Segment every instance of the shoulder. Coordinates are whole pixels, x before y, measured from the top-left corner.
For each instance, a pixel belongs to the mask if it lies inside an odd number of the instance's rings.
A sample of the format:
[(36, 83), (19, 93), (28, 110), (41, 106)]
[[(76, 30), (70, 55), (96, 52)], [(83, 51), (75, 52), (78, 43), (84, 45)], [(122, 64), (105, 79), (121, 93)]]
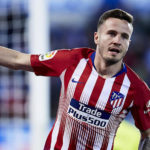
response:
[[(127, 75), (131, 84), (131, 85), (130, 87), (133, 92), (134, 98), (137, 99), (138, 99), (138, 101), (140, 104), (144, 102), (145, 99), (147, 101), (150, 97), (150, 90), (148, 86), (144, 81), (144, 80), (139, 77), (131, 68), (126, 65), (127, 69)], [(140, 100), (143, 99), (143, 101)]]
[(82, 58), (86, 58), (90, 57), (90, 55), (96, 50), (89, 48), (83, 47), (81, 48), (75, 48), (71, 49), (71, 52), (76, 55)]
[(127, 71), (127, 75), (132, 85), (136, 88), (140, 88), (144, 86), (148, 88), (147, 84), (145, 83), (143, 79), (138, 76), (140, 75), (137, 75), (137, 73), (131, 69), (128, 65), (126, 65)]
[(90, 57), (91, 55), (95, 50), (94, 50), (90, 48), (82, 47), (84, 48), (79, 48), (65, 49), (60, 49), (59, 48), (58, 53), (61, 59), (63, 58), (65, 62), (66, 61), (69, 60), (71, 66), (71, 64), (75, 64), (77, 63), (82, 59), (86, 59)]
[(67, 58), (68, 57), (71, 59), (78, 60), (84, 58), (86, 59), (87, 58), (91, 56), (91, 55), (95, 50), (90, 48), (82, 47), (84, 48), (79, 48), (65, 49), (59, 49), (54, 51), (58, 51), (57, 52), (60, 56), (61, 57)]

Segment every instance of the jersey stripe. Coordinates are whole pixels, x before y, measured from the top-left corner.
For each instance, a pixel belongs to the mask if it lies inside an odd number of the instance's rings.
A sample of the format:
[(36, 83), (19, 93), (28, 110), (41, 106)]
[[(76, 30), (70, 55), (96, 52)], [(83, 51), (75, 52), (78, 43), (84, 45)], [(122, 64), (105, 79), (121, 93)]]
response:
[(78, 64), (75, 65), (75, 66), (67, 69), (64, 77), (64, 83), (65, 93), (66, 95), (67, 91), (70, 79), (71, 79), (72, 75), (74, 72), (74, 71), (76, 68)]
[(81, 76), (80, 75), (79, 84), (78, 82), (74, 93), (74, 94), (73, 98), (77, 100), (80, 100), (80, 97), (83, 92), (83, 89), (85, 89), (84, 85), (85, 87), (85, 82), (87, 85), (88, 82), (87, 81), (90, 75), (91, 71), (91, 69), (89, 69), (89, 65), (87, 63), (86, 66)]
[(60, 117), (59, 115), (57, 119), (56, 117), (56, 122), (52, 133), (52, 137), (51, 146), (50, 150), (53, 150), (56, 142), (57, 141), (58, 131), (60, 130), (58, 130), (60, 127)]
[[(59, 110), (58, 114), (59, 112), (58, 118), (59, 116), (58, 120), (59, 118), (58, 122), (55, 123), (57, 123), (56, 128), (53, 133), (52, 135), (53, 143), (51, 147), (51, 149), (57, 149), (59, 147), (60, 149), (63, 143), (63, 137), (64, 129), (65, 125), (64, 127), (65, 121), (66, 121), (64, 117), (64, 113), (62, 111), (64, 107), (62, 104), (63, 103), (64, 91), (65, 84), (64, 83), (64, 78), (66, 71), (65, 69), (60, 76), (62, 84), (61, 93), (59, 105)], [(59, 137), (59, 141), (58, 139)]]
[(69, 129), (72, 129), (73, 125), (73, 123), (72, 123), (68, 120), (66, 120), (66, 122), (65, 129), (63, 139), (63, 144), (61, 150), (68, 150), (69, 145), (71, 136), (71, 132), (68, 131), (72, 131)]
[(52, 134), (55, 124), (54, 124), (51, 130), (51, 131), (48, 136), (44, 147), (44, 150), (50, 150), (51, 143), (52, 139)]
[[(122, 78), (123, 80), (121, 84), (119, 84), (120, 86), (119, 88), (118, 84), (115, 88), (116, 83), (113, 87), (112, 90), (112, 91), (116, 90), (117, 87), (117, 90), (120, 90), (118, 91), (124, 95), (124, 98), (122, 106), (115, 108), (117, 109), (112, 109), (112, 112), (110, 113), (116, 114), (122, 109), (124, 102), (126, 98), (127, 92), (130, 86), (130, 83), (126, 75), (124, 77), (123, 74), (121, 78), (121, 76), (119, 76), (118, 81), (119, 79), (121, 83)], [(110, 139), (106, 138), (105, 138), (103, 143), (102, 150), (104, 148), (105, 150), (106, 144), (106, 143), (110, 142), (108, 140)], [(113, 126), (113, 118), (111, 122), (111, 117), (109, 123), (108, 128), (110, 128), (110, 126)], [(116, 81), (117, 83), (117, 78)]]
[(89, 102), (88, 104), (94, 107), (95, 107), (95, 106), (97, 102), (101, 92), (104, 85), (105, 79), (104, 79), (100, 77), (98, 77), (94, 87), (92, 93), (90, 97)]
[[(98, 74), (96, 77), (95, 75), (93, 76), (90, 68), (90, 71), (88, 71), (89, 69), (88, 63), (87, 65), (82, 75), (83, 75), (83, 77), (81, 76), (82, 80), (83, 78), (84, 77), (87, 77), (85, 78), (84, 78), (85, 79), (79, 82), (83, 83), (81, 82), (86, 82), (86, 83), (84, 87), (80, 84), (78, 85), (80, 86), (75, 89), (81, 92), (81, 97), (79, 92), (78, 95), (74, 95), (74, 98), (78, 100), (79, 99), (81, 100), (79, 101), (85, 104), (88, 104), (88, 100), (87, 97), (91, 97), (90, 96), (92, 92), (92, 88), (93, 90), (96, 80), (97, 82)], [(87, 134), (85, 139), (84, 137), (85, 142), (84, 140), (84, 142), (88, 144), (86, 140), (88, 139), (88, 133), (85, 133)], [(80, 146), (80, 142), (78, 140), (77, 145), (77, 147)], [(78, 132), (83, 132), (79, 130)], [(83, 92), (82, 90), (81, 88), (83, 88)], [(86, 76), (85, 74), (86, 71)], [(94, 145), (94, 140), (93, 143)], [(80, 87), (80, 91), (79, 89)]]
[(107, 149), (107, 150), (111, 150), (114, 140), (113, 141), (114, 137), (110, 137), (108, 142)]
[(78, 133), (78, 141), (76, 147), (77, 150), (79, 149), (80, 150), (85, 150), (85, 146), (83, 146), (87, 144), (86, 143), (88, 133), (87, 126), (82, 127), (81, 125), (79, 132)]
[[(113, 84), (111, 91), (109, 95), (109, 97), (106, 105), (105, 110), (111, 112), (113, 108), (110, 103), (110, 99), (112, 92), (116, 91), (119, 92), (122, 85), (122, 83), (124, 79), (124, 74), (123, 74), (119, 76), (118, 75), (115, 79), (115, 83), (114, 81), (115, 84)], [(114, 101), (114, 103), (116, 102), (118, 101)]]
[(108, 100), (112, 87), (115, 80), (115, 78), (108, 78), (107, 81), (106, 79), (101, 93), (99, 97), (98, 101), (96, 105), (96, 107), (101, 109), (104, 110), (106, 105), (106, 103)]
[(96, 76), (91, 73), (93, 73), (93, 69), (92, 72), (89, 72), (90, 74), (89, 78), (87, 80), (84, 88), (81, 94), (80, 101), (81, 102), (85, 104), (88, 104), (89, 103), (89, 99), (86, 98), (89, 97), (90, 97), (93, 91), (93, 89), (97, 80), (98, 76), (99, 75)]
[(120, 112), (124, 105), (128, 92), (128, 91), (130, 87), (130, 82), (126, 74), (124, 77), (124, 79), (120, 90), (120, 94), (121, 92), (124, 96), (124, 99), (122, 105), (121, 106), (117, 108), (112, 110), (112, 113), (116, 113)]
[[(81, 99), (80, 96), (81, 95), (81, 98), (82, 96), (81, 94), (84, 92), (87, 92), (85, 91), (81, 91), (84, 89), (85, 90), (87, 86), (86, 84), (85, 86), (86, 81), (88, 83), (87, 81), (90, 75), (91, 71), (91, 69), (89, 69), (89, 65), (87, 63), (82, 74), (80, 77), (80, 79), (78, 80), (79, 84), (78, 82), (77, 84), (74, 95), (74, 97), (73, 95), (74, 99), (79, 100)], [(73, 127), (72, 131), (74, 135), (75, 129), (76, 131), (76, 133), (80, 132), (80, 130), (77, 130), (75, 128)], [(69, 150), (72, 146), (72, 143), (76, 144), (75, 143), (77, 142), (70, 141), (70, 145), (69, 148), (70, 146)], [(73, 137), (70, 138), (73, 139)]]
[(86, 146), (85, 150), (93, 149), (93, 147), (95, 139), (96, 133), (94, 131), (93, 134), (88, 134), (87, 143), (86, 141)]
[[(73, 68), (76, 70), (70, 70), (72, 71), (68, 70), (67, 70), (65, 75), (64, 76), (67, 78), (64, 79), (66, 79), (65, 84), (65, 88), (66, 90), (69, 86), (70, 89), (72, 89), (71, 93), (67, 94), (70, 95), (70, 99), (71, 97), (71, 96), (74, 92), (75, 87), (72, 87), (71, 84), (67, 85), (67, 82), (71, 83), (69, 82), (71, 82), (70, 78), (71, 78), (71, 74), (73, 76), (75, 74), (79, 72), (79, 69), (83, 69), (79, 67), (83, 66), (84, 68), (85, 64), (85, 62), (83, 65), (83, 60), (81, 60), (76, 68)], [(61, 148), (63, 144), (63, 137), (64, 131), (61, 127), (60, 129), (57, 125), (57, 130), (59, 131), (55, 132), (54, 131), (54, 135), (56, 132), (58, 137), (59, 139), (60, 140), (57, 139), (56, 138), (56, 134), (54, 139), (56, 139), (55, 141), (56, 143), (55, 144), (55, 148), (58, 147), (60, 147)], [(60, 126), (63, 126), (61, 125), (63, 121), (64, 124), (64, 120), (61, 120)], [(68, 76), (69, 73), (70, 77), (67, 77), (69, 76), (66, 77), (66, 75), (67, 74)], [(62, 119), (66, 119), (64, 118), (62, 117)], [(62, 137), (62, 139), (59, 138), (60, 137)], [(53, 146), (52, 149), (54, 149)], [(81, 74), (81, 71), (80, 72)], [(73, 75), (72, 74), (73, 73)]]
[[(60, 126), (60, 118), (61, 118), (59, 114), (56, 119), (55, 125), (52, 131), (52, 136), (51, 134), (52, 139), (51, 144), (51, 148), (49, 149), (54, 149), (55, 144), (57, 140), (58, 132), (59, 130), (58, 129)], [(66, 70), (65, 70), (61, 73), (60, 78), (62, 83), (61, 92), (61, 96), (65, 95), (64, 94), (64, 77)]]
[(74, 71), (68, 86), (69, 90), (67, 90), (68, 93), (66, 94), (70, 97), (68, 98), (72, 98), (74, 94), (75, 89), (77, 85), (77, 84), (72, 82), (72, 79), (76, 79), (74, 80), (79, 81), (81, 74), (82, 76), (83, 70), (84, 70), (86, 66), (86, 62), (85, 59), (81, 59), (81, 60), (77, 66), (75, 70), (76, 71)]
[(101, 146), (102, 146), (104, 136), (101, 135), (97, 133), (96, 134), (94, 143), (93, 150), (101, 150)]
[(71, 150), (76, 149), (77, 138), (74, 137), (77, 137), (78, 133), (80, 128), (79, 125), (78, 125), (72, 121), (74, 124), (74, 126), (72, 128), (72, 134), (70, 140), (69, 146), (68, 150)]
[[(71, 100), (72, 96), (73, 97), (75, 89), (76, 89), (77, 84), (72, 82), (72, 79), (76, 78), (74, 79), (77, 81), (79, 80), (81, 75), (82, 75), (82, 73), (86, 66), (86, 62), (85, 59), (81, 59), (79, 63), (75, 69), (73, 73), (70, 81), (69, 82), (68, 89), (70, 90), (67, 90), (67, 98)], [(62, 145), (60, 145), (64, 148), (65, 147), (69, 147), (70, 139), (70, 138), (68, 139), (67, 143), (67, 145), (65, 141), (66, 141), (65, 137), (67, 133), (68, 131), (66, 130), (69, 130), (65, 127), (63, 134), (64, 135), (65, 133), (65, 136), (61, 136), (65, 138), (61, 139), (63, 140), (62, 143)], [(71, 128), (73, 127), (70, 127), (70, 130), (72, 130)], [(70, 103), (66, 104), (69, 105), (69, 104)], [(64, 116), (63, 119), (65, 119)], [(71, 136), (70, 134), (69, 138)], [(58, 142), (60, 140), (59, 138)], [(66, 123), (65, 124), (66, 126)]]
[[(119, 92), (122, 85), (122, 83), (124, 79), (124, 75), (123, 74), (121, 75), (116, 77), (114, 83), (116, 84), (113, 84), (111, 91), (109, 95), (109, 97), (107, 103), (105, 107), (105, 110), (110, 112), (114, 109), (113, 108), (110, 104), (110, 98), (113, 91), (118, 91)], [(103, 142), (102, 149), (106, 149), (108, 142), (109, 144), (109, 139), (106, 135), (103, 140)], [(112, 127), (113, 127), (114, 120), (112, 119), (114, 118), (110, 118), (109, 123), (106, 130), (111, 128)]]

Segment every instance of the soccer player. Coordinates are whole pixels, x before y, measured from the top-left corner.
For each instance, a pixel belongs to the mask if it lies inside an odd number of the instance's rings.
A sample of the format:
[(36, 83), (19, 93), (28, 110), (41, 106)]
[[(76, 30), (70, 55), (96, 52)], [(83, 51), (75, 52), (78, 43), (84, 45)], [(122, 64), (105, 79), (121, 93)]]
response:
[(94, 34), (94, 39), (96, 46), (96, 50), (89, 48), (77, 48), (69, 50), (68, 49), (56, 50), (43, 55), (31, 55), (22, 53), (2, 47), (0, 47), (0, 65), (15, 69), (20, 69), (35, 72), (36, 75), (49, 76), (55, 76), (60, 77), (62, 85), (58, 111), (55, 123), (49, 135), (45, 144), (44, 150), (112, 150), (116, 132), (121, 122), (131, 110), (137, 128), (141, 131), (141, 140), (139, 146), (139, 150), (150, 150), (150, 91), (148, 87), (123, 61), (124, 56), (128, 50), (133, 29), (133, 17), (128, 13), (119, 9), (114, 9), (103, 13), (98, 22), (97, 30)]

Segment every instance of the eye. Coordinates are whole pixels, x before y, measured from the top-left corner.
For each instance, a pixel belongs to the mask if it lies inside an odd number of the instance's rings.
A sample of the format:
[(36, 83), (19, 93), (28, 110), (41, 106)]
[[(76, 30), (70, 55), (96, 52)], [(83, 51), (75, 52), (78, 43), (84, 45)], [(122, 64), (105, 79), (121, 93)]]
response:
[(125, 33), (123, 35), (122, 33), (122, 38), (125, 39), (129, 40), (127, 39), (129, 39), (129, 35)]
[(113, 37), (115, 37), (117, 34), (117, 32), (113, 31), (108, 31), (108, 34)]

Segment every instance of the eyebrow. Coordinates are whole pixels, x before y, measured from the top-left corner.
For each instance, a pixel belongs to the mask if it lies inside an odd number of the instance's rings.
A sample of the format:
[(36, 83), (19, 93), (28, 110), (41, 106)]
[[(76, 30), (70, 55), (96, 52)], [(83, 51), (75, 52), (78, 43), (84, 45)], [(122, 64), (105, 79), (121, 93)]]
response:
[[(124, 32), (120, 34), (127, 38), (129, 38), (129, 34)], [(115, 30), (111, 29), (106, 32), (108, 33), (112, 33), (110, 32), (114, 33), (112, 32), (117, 33), (119, 33)]]

